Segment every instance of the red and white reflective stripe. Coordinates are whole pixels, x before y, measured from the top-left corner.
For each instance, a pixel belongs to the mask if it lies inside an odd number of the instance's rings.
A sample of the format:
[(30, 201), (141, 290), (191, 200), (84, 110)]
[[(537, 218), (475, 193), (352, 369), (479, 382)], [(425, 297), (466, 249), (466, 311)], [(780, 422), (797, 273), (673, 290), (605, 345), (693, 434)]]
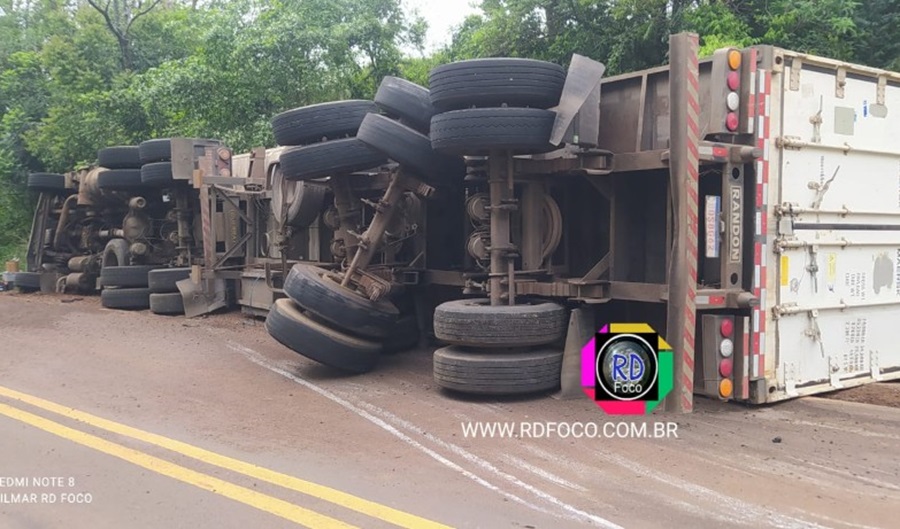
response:
[(770, 116), (771, 74), (765, 70), (757, 70), (757, 114), (756, 123), (757, 147), (763, 151), (763, 157), (757, 161), (756, 176), (757, 174), (754, 250), (754, 278), (753, 287), (755, 296), (759, 299), (759, 304), (754, 310), (752, 316), (752, 378), (765, 377), (765, 344), (767, 307), (766, 306), (766, 282), (767, 278), (766, 259), (768, 247), (767, 242), (768, 225), (767, 204), (770, 163)]
[(748, 331), (749, 318), (743, 317), (743, 331), (741, 339), (743, 344), (742, 351), (743, 362), (742, 363), (743, 367), (742, 372), (740, 375), (742, 380), (741, 387), (742, 388), (740, 398), (744, 400), (748, 400), (750, 396), (749, 388), (750, 368), (749, 362), (750, 356), (749, 346), (750, 342), (750, 335)]
[(747, 116), (745, 133), (750, 134), (754, 133), (755, 129), (757, 110), (757, 51), (755, 48), (750, 50), (749, 73), (749, 92), (747, 108)]
[(680, 385), (682, 411), (689, 412), (693, 409), (694, 365), (696, 322), (696, 306), (699, 252), (699, 206), (700, 120), (701, 112), (699, 96), (700, 89), (699, 74), (699, 36), (691, 35), (689, 56), (691, 61), (687, 69), (688, 86), (687, 91), (687, 163), (688, 177), (686, 209), (688, 234), (686, 246), (689, 274), (683, 333), (684, 337), (682, 360), (682, 368), (683, 380), (676, 384), (676, 388)]

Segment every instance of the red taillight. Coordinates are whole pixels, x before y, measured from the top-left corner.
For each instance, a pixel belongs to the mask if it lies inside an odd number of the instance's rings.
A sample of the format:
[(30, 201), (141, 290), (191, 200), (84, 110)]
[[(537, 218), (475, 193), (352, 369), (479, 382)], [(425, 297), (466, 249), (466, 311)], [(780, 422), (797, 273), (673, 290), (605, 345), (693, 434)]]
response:
[(724, 338), (729, 338), (733, 335), (734, 329), (734, 322), (730, 319), (723, 319), (720, 328), (720, 332)]
[(728, 74), (727, 82), (729, 89), (733, 91), (737, 91), (740, 85), (740, 77), (738, 72), (732, 72)]
[(719, 368), (720, 373), (722, 377), (731, 378), (733, 371), (733, 362), (729, 357), (720, 361)]
[(726, 124), (727, 128), (731, 131), (736, 131), (739, 125), (739, 117), (734, 113), (732, 112), (728, 114), (726, 120)]

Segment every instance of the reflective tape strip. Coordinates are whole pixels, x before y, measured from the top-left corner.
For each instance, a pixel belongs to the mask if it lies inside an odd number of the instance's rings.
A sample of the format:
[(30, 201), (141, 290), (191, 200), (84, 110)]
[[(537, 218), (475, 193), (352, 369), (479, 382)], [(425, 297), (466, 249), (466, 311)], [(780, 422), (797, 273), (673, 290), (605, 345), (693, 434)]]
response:
[(696, 329), (696, 295), (698, 271), (699, 239), (699, 166), (700, 162), (699, 151), (700, 139), (699, 60), (699, 36), (693, 35), (690, 40), (689, 56), (691, 60), (687, 70), (687, 149), (688, 187), (686, 195), (687, 202), (685, 211), (688, 219), (687, 253), (689, 274), (683, 332), (682, 379), (677, 389), (680, 394), (682, 411), (687, 412), (692, 411), (693, 407), (695, 337)]
[(767, 257), (768, 211), (767, 207), (769, 186), (771, 123), (770, 115), (771, 105), (771, 73), (765, 70), (758, 70), (756, 78), (756, 84), (759, 115), (756, 120), (757, 126), (756, 134), (758, 147), (763, 151), (762, 159), (757, 162), (756, 213), (756, 228), (754, 250), (754, 266), (753, 292), (759, 299), (759, 304), (753, 309), (751, 345), (752, 355), (752, 378), (765, 377), (765, 350), (767, 273), (766, 262)]

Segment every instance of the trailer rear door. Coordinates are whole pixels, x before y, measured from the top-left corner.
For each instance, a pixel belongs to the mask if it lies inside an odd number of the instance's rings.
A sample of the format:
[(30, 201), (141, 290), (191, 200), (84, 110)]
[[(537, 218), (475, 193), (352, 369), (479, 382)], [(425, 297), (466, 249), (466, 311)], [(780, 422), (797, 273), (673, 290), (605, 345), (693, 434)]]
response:
[(767, 286), (777, 292), (776, 306), (768, 315), (776, 331), (768, 343), (776, 348), (775, 368), (778, 388), (772, 400), (900, 376), (900, 171), (900, 76), (845, 68), (831, 61), (786, 54), (784, 74), (776, 77), (770, 104), (777, 105), (769, 146), (774, 152), (769, 202), (768, 233), (777, 235), (766, 255), (771, 278)]

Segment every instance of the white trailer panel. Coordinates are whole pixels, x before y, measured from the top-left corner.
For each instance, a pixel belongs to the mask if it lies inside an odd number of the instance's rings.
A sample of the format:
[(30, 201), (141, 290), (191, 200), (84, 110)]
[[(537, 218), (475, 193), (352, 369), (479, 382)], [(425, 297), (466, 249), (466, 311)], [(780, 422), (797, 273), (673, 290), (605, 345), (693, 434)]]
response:
[(900, 167), (900, 75), (779, 50), (783, 55), (783, 72), (774, 74), (771, 99), (773, 121), (768, 147), (773, 154), (768, 193), (768, 213), (767, 290), (769, 294), (766, 328), (777, 331), (766, 336), (766, 374), (770, 381), (768, 400), (772, 401), (880, 380), (900, 378)]

